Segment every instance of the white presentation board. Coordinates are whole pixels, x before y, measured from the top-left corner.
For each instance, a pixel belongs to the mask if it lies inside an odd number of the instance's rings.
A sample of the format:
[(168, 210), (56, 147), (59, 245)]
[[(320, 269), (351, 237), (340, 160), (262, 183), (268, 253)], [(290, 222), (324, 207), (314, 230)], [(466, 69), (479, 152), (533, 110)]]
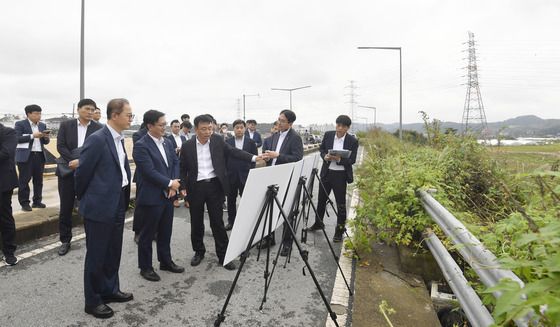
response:
[[(277, 197), (281, 202), (284, 198), (289, 186), (295, 166), (299, 165), (301, 171), (301, 161), (299, 162), (254, 169), (250, 170), (241, 200), (238, 208), (234, 226), (230, 236), (227, 251), (224, 260), (224, 266), (240, 255), (246, 249), (252, 233), (255, 227), (260, 213), (264, 204), (269, 184), (279, 186)], [(276, 226), (280, 214), (279, 210), (275, 204), (273, 207), (273, 218), (272, 227)], [(263, 217), (263, 221), (259, 225), (253, 243), (260, 241), (265, 217)]]

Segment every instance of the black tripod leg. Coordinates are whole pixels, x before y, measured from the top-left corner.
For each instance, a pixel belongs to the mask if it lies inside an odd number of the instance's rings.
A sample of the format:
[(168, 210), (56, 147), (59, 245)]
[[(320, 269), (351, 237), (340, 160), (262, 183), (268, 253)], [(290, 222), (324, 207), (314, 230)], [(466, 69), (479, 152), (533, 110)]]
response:
[[(266, 255), (266, 262), (264, 276), (264, 291), (263, 296), (259, 310), (262, 310), (268, 291), (270, 283), (270, 279), (272, 278), (272, 273), (277, 263), (274, 263), (272, 272), (269, 272), (269, 266), (271, 246), (268, 245)], [(268, 235), (271, 235), (272, 231), (273, 209), (273, 204), (270, 200), (268, 211), (267, 210), (268, 216)], [(264, 227), (263, 230), (264, 232)]]
[[(350, 295), (352, 296), (353, 295), (353, 291), (352, 291), (350, 286), (341, 267), (339, 262), (339, 258), (336, 254), (331, 242), (326, 232), (324, 224), (321, 229), (325, 238), (327, 242), (334, 259), (341, 274), (346, 285)], [(312, 202), (312, 208), (316, 215), (317, 215), (317, 210), (314, 204)], [(306, 187), (304, 187), (304, 192), (308, 194), (308, 191)]]
[[(335, 325), (335, 326), (339, 327), (337, 320), (337, 315), (332, 309), (313, 271), (308, 261), (308, 251), (304, 251), (301, 246), (299, 242), (295, 237), (295, 232), (291, 225), (287, 224), (288, 228), (288, 232), (292, 235), (294, 243), (297, 247), (301, 257), (305, 263), (306, 266), (310, 274), (321, 297), (329, 313), (330, 317)], [(275, 197), (274, 199), (280, 211), (285, 223), (288, 223), (288, 218), (283, 211), (282, 207), (278, 199)]]
[(265, 213), (268, 208), (272, 209), (273, 202), (276, 195), (270, 187), (269, 188), (267, 195), (265, 204), (262, 209), (260, 213), (255, 226), (253, 230), (245, 251), (245, 255), (242, 254), (240, 264), (227, 296), (224, 304), (220, 313), (218, 314), (214, 324), (215, 327), (219, 327), (225, 319), (225, 313), (230, 300), (240, 275), (247, 258), (247, 254), (251, 247), (254, 239), (256, 235), (260, 224)]

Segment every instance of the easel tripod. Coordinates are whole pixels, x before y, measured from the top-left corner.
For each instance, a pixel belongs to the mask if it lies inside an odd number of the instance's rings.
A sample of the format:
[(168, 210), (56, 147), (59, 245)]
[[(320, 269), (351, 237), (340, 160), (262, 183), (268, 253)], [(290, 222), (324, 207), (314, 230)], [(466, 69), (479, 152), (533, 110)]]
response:
[[(218, 327), (225, 319), (225, 313), (230, 300), (244, 265), (247, 259), (247, 255), (252, 245), (262, 220), (265, 218), (264, 225), (261, 236), (264, 236), (266, 230), (269, 236), (272, 231), (273, 215), (273, 208), (276, 205), (280, 212), (288, 231), (291, 235), (302, 259), (306, 266), (323, 301), (335, 326), (339, 326), (336, 320), (337, 316), (331, 307), (308, 261), (308, 252), (304, 250), (299, 242), (296, 238), (294, 229), (289, 223), (288, 218), (284, 212), (281, 204), (277, 197), (278, 193), (278, 185), (269, 185), (265, 197), (265, 201), (261, 210), (245, 251), (241, 257), (241, 262), (226, 299), (221, 311), (217, 316), (213, 326)], [(270, 246), (267, 250), (267, 257), (264, 274), (265, 284), (265, 298), (269, 285), (269, 275)]]

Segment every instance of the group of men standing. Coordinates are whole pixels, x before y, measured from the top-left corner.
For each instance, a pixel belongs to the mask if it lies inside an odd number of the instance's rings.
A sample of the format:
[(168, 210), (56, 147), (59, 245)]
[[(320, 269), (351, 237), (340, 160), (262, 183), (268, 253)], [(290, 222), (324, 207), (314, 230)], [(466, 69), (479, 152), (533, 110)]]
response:
[[(60, 154), (57, 171), (60, 200), (60, 255), (65, 255), (70, 250), (72, 218), (75, 197), (79, 200), (79, 211), (84, 219), (87, 248), (84, 271), (85, 312), (99, 318), (108, 318), (114, 314), (108, 303), (132, 301), (133, 295), (119, 289), (119, 274), (125, 213), (129, 206), (131, 182), (135, 180), (137, 188), (134, 229), (138, 236), (138, 266), (142, 277), (150, 281), (158, 281), (162, 278), (154, 271), (152, 241), (156, 238), (157, 256), (160, 270), (181, 274), (186, 269), (173, 262), (170, 245), (173, 223), (173, 212), (179, 197), (185, 198), (185, 203), (190, 212), (191, 228), (191, 243), (194, 253), (190, 264), (197, 267), (204, 258), (206, 251), (204, 243), (204, 210), (207, 209), (219, 264), (223, 264), (228, 242), (227, 232), (235, 224), (237, 194), (242, 195), (249, 171), (257, 161), (264, 160), (268, 166), (300, 161), (303, 157), (303, 142), (292, 126), (296, 119), (295, 113), (290, 110), (282, 110), (273, 128), (273, 135), (263, 140), (255, 128), (256, 122), (233, 121), (234, 136), (226, 139), (218, 133), (215, 119), (207, 114), (196, 116), (192, 125), (189, 117), (181, 123), (176, 120), (171, 122), (171, 136), (165, 133), (167, 122), (164, 112), (149, 110), (143, 115), (143, 129), (134, 136), (133, 156), (136, 166), (134, 180), (131, 173), (122, 132), (129, 128), (134, 116), (129, 102), (125, 99), (112, 99), (107, 106), (107, 124), (103, 126), (92, 120), (97, 106), (92, 99), (82, 99), (78, 105), (78, 119), (62, 122), (57, 140), (57, 147)], [(358, 143), (355, 137), (347, 133), (351, 121), (346, 115), (338, 116), (336, 131), (326, 133), (321, 146), (321, 156), (323, 160), (319, 198), (319, 215), (310, 231), (324, 228), (322, 220), (328, 195), (333, 189), (338, 207), (338, 218), (334, 241), (341, 241), (346, 219), (346, 185), (353, 180), (352, 165), (355, 161)], [(1, 199), (0, 218), (5, 262), (13, 261), (15, 247), (12, 236), (15, 229), (11, 212), (11, 196), (17, 179), (14, 164), (14, 148), (25, 137), (30, 145), (28, 150), (39, 149), (50, 140), (39, 120), (30, 120), (35, 124), (17, 139), (15, 131), (0, 125), (0, 185)], [(347, 149), (353, 151), (348, 159), (327, 154), (330, 149)], [(44, 155), (31, 154), (29, 165), (44, 163)], [(228, 221), (226, 226), (223, 221), (223, 206), (226, 196), (228, 200)], [(274, 246), (274, 235), (260, 246)], [(231, 261), (223, 267), (231, 271), (237, 267)], [(33, 197), (34, 205), (41, 203), (39, 198)], [(263, 149), (259, 156), (257, 148), (262, 144)], [(288, 248), (292, 240), (285, 239)], [(187, 133), (194, 127), (194, 134)]]

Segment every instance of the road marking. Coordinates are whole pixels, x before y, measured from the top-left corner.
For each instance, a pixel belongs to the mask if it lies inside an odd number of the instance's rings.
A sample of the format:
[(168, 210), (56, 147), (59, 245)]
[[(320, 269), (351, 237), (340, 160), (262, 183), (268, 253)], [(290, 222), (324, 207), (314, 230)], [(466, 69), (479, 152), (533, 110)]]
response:
[[(40, 254), (53, 249), (57, 248), (61, 245), (61, 241), (57, 241), (57, 242), (49, 244), (44, 246), (27, 252), (16, 256), (18, 258), (18, 262)], [(80, 234), (73, 237), (73, 241), (77, 241), (81, 240), (85, 238), (85, 233)], [(0, 261), (0, 268), (4, 267), (5, 266), (10, 266), (4, 261)], [(133, 217), (130, 217), (124, 220), (124, 224), (131, 222), (133, 219)]]
[[(349, 293), (341, 273), (338, 269), (336, 276), (331, 299), (330, 304), (332, 308), (342, 308), (344, 313), (337, 314), (337, 322), (339, 326), (346, 326), (348, 318), (347, 312), (350, 301)], [(339, 262), (341, 269), (349, 282), (351, 284), (353, 259), (344, 255), (345, 252), (349, 250), (345, 245), (347, 243), (343, 242)], [(359, 202), (359, 194), (357, 186), (353, 191), (347, 218), (348, 221), (353, 220), (356, 214), (355, 208), (356, 208)], [(335, 325), (331, 319), (329, 314), (327, 314), (326, 327), (334, 327)], [(358, 161), (358, 166), (362, 163), (364, 152), (362, 149)], [(353, 237), (353, 231), (350, 227), (347, 231), (349, 237)], [(354, 288), (354, 296), (356, 292)]]

